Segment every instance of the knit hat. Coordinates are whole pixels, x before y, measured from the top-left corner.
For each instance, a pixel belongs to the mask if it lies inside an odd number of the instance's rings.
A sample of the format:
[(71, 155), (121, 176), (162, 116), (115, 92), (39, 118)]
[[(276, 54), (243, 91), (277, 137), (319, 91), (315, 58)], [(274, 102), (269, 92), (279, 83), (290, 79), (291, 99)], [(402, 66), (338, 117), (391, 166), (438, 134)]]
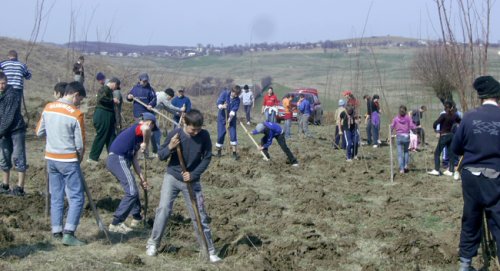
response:
[(477, 78), (476, 78), (473, 84), (474, 89), (476, 89), (478, 93), (478, 98), (483, 99), (500, 97), (500, 83), (497, 81), (491, 76), (481, 76)]
[(339, 99), (338, 104), (338, 106), (345, 106), (346, 104), (345, 100), (341, 99)]
[(106, 78), (104, 74), (102, 72), (98, 72), (96, 76), (96, 80), (101, 81), (99, 80), (104, 80)]
[(374, 95), (373, 96), (374, 101), (375, 99), (379, 99), (380, 98), (378, 94), (376, 94)]
[(147, 120), (152, 120), (155, 125), (155, 128), (154, 126), (153, 131), (158, 130), (158, 124), (156, 118), (152, 113), (146, 112), (144, 113), (142, 113), (142, 120), (146, 121)]
[(248, 85), (244, 85), (243, 89), (248, 90), (249, 88), (249, 86)]
[(149, 77), (147, 73), (143, 73), (139, 75), (139, 81), (149, 81)]

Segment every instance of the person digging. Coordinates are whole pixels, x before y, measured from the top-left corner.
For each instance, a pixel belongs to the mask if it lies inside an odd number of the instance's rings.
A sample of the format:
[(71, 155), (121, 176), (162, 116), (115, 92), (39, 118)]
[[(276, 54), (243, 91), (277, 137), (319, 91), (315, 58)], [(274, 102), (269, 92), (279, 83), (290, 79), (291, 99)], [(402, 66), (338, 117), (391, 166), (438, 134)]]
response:
[(238, 111), (240, 104), (240, 97), (241, 90), (240, 86), (236, 85), (230, 90), (224, 90), (220, 95), (217, 101), (218, 112), (217, 125), (217, 141), (216, 145), (217, 149), (217, 157), (221, 157), (222, 149), (226, 135), (229, 131), (230, 139), (230, 143), (232, 150), (232, 155), (235, 160), (240, 159), (236, 152), (238, 143), (237, 138), (237, 131), (236, 133), (237, 119), (236, 112)]
[[(144, 153), (147, 148), (153, 131), (158, 129), (156, 118), (152, 113), (143, 113), (139, 123), (134, 124), (119, 134), (115, 141), (111, 144), (110, 151), (107, 161), (107, 169), (116, 177), (123, 189), (125, 194), (120, 203), (113, 216), (113, 220), (109, 227), (109, 232), (126, 234), (136, 227), (140, 226), (143, 218), (141, 215), (141, 205), (137, 185), (133, 174), (130, 169), (131, 165), (140, 179), (140, 184), (144, 190), (147, 190), (149, 185), (142, 172), (139, 161), (139, 155)], [(132, 216), (131, 228), (124, 224), (130, 213)]]
[(270, 155), (267, 149), (271, 146), (273, 139), (276, 139), (281, 148), (287, 157), (287, 164), (290, 164), (295, 167), (299, 165), (297, 160), (288, 147), (286, 143), (285, 136), (283, 130), (279, 124), (271, 122), (265, 122), (257, 124), (256, 128), (252, 132), (253, 136), (260, 133), (264, 135), (261, 140), (261, 145), (259, 148), (265, 155), (270, 160)]

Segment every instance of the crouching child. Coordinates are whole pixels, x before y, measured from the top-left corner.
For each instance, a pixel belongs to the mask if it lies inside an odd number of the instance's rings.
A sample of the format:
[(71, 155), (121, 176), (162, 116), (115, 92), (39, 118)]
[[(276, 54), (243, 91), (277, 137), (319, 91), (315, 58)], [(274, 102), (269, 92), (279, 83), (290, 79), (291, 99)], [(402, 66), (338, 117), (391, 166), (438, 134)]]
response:
[(257, 124), (256, 129), (252, 131), (253, 136), (260, 133), (264, 134), (261, 140), (261, 144), (260, 151), (261, 149), (268, 159), (270, 159), (270, 155), (267, 149), (271, 146), (273, 139), (276, 139), (279, 145), (283, 151), (287, 156), (287, 162), (293, 166), (298, 166), (297, 160), (292, 153), (288, 147), (286, 143), (285, 134), (284, 136), (283, 130), (279, 124), (271, 122), (265, 122)]
[[(142, 114), (141, 120), (135, 124), (121, 132), (111, 145), (109, 155), (107, 159), (107, 169), (116, 177), (123, 189), (125, 194), (121, 200), (113, 216), (113, 220), (109, 227), (109, 231), (117, 233), (126, 234), (131, 231), (133, 227), (139, 226), (142, 222), (141, 207), (138, 188), (133, 174), (130, 169), (132, 165), (134, 170), (139, 177), (142, 189), (148, 189), (148, 184), (143, 174), (138, 160), (139, 155), (147, 149), (151, 137), (152, 131), (158, 129), (156, 119), (154, 115), (146, 112)], [(133, 219), (130, 225), (132, 228), (128, 227), (124, 222), (127, 218), (131, 214)]]
[[(201, 244), (205, 243), (209, 253), (209, 260), (213, 263), (222, 260), (216, 255), (216, 251), (213, 243), (211, 231), (208, 224), (208, 217), (204, 205), (204, 199), (200, 182), (201, 176), (205, 171), (210, 163), (212, 155), (212, 144), (208, 131), (202, 129), (203, 123), (203, 116), (199, 110), (193, 109), (185, 114), (184, 119), (185, 124), (183, 128), (176, 128), (168, 134), (165, 143), (160, 147), (159, 154), (159, 160), (164, 161), (170, 158), (166, 171), (161, 189), (160, 201), (156, 213), (152, 232), (151, 236), (147, 242), (147, 249), (146, 254), (149, 256), (156, 256), (160, 244), (170, 216), (173, 210), (174, 201), (181, 192), (193, 223), (198, 242)], [(197, 221), (201, 225), (202, 231), (199, 230), (195, 213), (189, 193), (189, 186), (191, 186), (201, 221)], [(182, 158), (179, 158), (176, 149), (179, 144), (182, 150)], [(184, 159), (185, 163), (186, 171), (182, 170), (180, 159)], [(204, 236), (200, 236), (199, 232), (202, 232)]]

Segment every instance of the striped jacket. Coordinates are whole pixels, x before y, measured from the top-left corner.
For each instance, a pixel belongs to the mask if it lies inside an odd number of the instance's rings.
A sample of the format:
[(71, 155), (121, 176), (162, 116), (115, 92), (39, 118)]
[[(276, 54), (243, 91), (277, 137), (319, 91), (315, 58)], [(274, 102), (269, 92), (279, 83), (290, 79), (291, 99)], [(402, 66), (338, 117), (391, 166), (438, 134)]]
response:
[(45, 159), (63, 162), (74, 162), (83, 157), (84, 153), (85, 132), (84, 121), (84, 114), (75, 106), (65, 99), (61, 98), (55, 102), (51, 102), (45, 106), (40, 119), (37, 125), (36, 132), (37, 136), (42, 136), (46, 135), (46, 146)]
[(25, 64), (20, 62), (16, 59), (10, 59), (12, 60), (7, 60), (0, 62), (0, 68), (5, 74), (7, 78), (8, 84), (13, 86), (13, 88), (18, 89), (24, 89), (24, 79), (30, 80), (32, 75)]

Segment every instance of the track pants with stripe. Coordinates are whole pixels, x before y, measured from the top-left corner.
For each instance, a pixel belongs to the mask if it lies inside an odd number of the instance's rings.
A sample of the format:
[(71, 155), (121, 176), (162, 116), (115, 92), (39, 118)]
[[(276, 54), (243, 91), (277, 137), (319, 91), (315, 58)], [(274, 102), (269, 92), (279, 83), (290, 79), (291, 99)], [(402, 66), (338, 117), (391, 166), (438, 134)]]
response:
[(140, 213), (141, 207), (139, 196), (138, 187), (135, 181), (134, 175), (130, 169), (132, 161), (126, 159), (122, 156), (110, 153), (107, 160), (107, 169), (116, 177), (123, 189), (125, 194), (121, 200), (119, 205), (114, 214), (112, 224), (116, 225), (125, 221), (129, 214), (131, 214), (135, 220), (141, 220), (142, 218)]
[(359, 135), (357, 131), (358, 130), (348, 130), (348, 129), (344, 131), (344, 139), (346, 143), (346, 155), (347, 159), (352, 159), (356, 156), (357, 156), (358, 151)]

